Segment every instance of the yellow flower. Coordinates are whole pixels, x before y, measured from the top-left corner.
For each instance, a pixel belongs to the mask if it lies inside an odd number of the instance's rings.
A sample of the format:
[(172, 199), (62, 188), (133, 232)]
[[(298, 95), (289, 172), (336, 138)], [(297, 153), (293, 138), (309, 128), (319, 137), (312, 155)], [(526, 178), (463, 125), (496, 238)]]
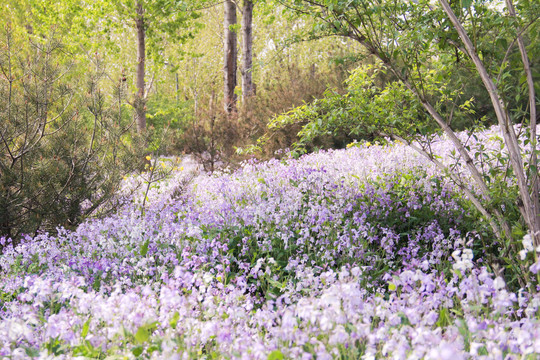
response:
[(146, 160), (150, 161), (151, 159), (150, 155), (148, 155), (147, 157), (146, 155)]
[(371, 146), (372, 144), (370, 142), (366, 142), (365, 145), (367, 147)]

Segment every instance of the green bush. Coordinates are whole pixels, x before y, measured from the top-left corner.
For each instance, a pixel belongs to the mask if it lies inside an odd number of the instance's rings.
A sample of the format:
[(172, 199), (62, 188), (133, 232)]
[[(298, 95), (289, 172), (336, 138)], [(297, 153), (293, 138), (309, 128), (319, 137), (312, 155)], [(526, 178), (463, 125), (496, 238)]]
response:
[(6, 76), (0, 79), (0, 131), (1, 135), (0, 152), (0, 236), (17, 238), (22, 235), (42, 231), (54, 232), (57, 226), (73, 227), (88, 215), (107, 211), (114, 207), (113, 197), (124, 175), (136, 165), (133, 152), (125, 136), (131, 120), (122, 113), (123, 92), (119, 83), (114, 85), (115, 93), (107, 94), (102, 89), (104, 73), (98, 58), (83, 77), (81, 73), (82, 69), (55, 37), (45, 38), (20, 35), (12, 32), (8, 24), (0, 38), (2, 50), (0, 57), (0, 66)]

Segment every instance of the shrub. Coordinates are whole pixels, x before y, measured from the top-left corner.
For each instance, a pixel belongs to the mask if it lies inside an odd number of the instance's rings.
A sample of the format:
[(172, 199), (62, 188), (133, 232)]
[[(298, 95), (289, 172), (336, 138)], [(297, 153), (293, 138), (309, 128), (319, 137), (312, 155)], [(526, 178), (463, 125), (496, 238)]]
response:
[(2, 33), (0, 63), (4, 75), (0, 83), (0, 115), (3, 120), (0, 126), (1, 139), (0, 148), (0, 236), (17, 237), (24, 233), (35, 233), (39, 231), (55, 232), (57, 225), (73, 227), (85, 217), (98, 212), (107, 212), (116, 206), (112, 200), (122, 178), (134, 165), (132, 152), (124, 136), (129, 126), (121, 112), (123, 95), (121, 83), (116, 84), (117, 101), (113, 102), (100, 88), (104, 75), (100, 60), (96, 58), (93, 66), (86, 77), (79, 76), (81, 69), (74, 62), (54, 33), (48, 38), (29, 37), (28, 42), (20, 40), (23, 36), (13, 32), (8, 24)]

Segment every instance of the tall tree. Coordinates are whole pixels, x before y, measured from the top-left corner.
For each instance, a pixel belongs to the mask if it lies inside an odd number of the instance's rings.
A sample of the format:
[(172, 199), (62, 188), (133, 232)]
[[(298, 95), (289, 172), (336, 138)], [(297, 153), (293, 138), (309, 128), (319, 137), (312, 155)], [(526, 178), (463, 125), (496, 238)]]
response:
[(244, 0), (243, 4), (242, 23), (242, 66), (241, 70), (242, 78), (242, 100), (244, 101), (255, 94), (255, 87), (252, 76), (253, 60), (252, 61), (253, 53), (253, 38), (252, 34), (253, 12), (254, 4), (252, 0)]
[(199, 15), (195, 9), (200, 2), (191, 2), (189, 6), (182, 2), (175, 2), (168, 0), (99, 0), (83, 3), (77, 0), (65, 0), (61, 2), (54, 0), (10, 0), (9, 10), (15, 14), (20, 22), (37, 34), (46, 33), (52, 27), (60, 29), (63, 35), (69, 39), (68, 47), (76, 51), (83, 49), (89, 54), (109, 52), (107, 54), (118, 53), (121, 48), (125, 49), (127, 44), (120, 44), (119, 39), (131, 38), (134, 32), (135, 38), (136, 56), (134, 69), (135, 77), (135, 89), (133, 99), (129, 102), (135, 111), (134, 117), (139, 132), (146, 130), (146, 104), (149, 90), (153, 81), (145, 82), (149, 58), (154, 66), (164, 64), (165, 44), (170, 43), (183, 43), (188, 39), (193, 37), (193, 32), (198, 29), (194, 21)]
[(224, 107), (226, 112), (230, 114), (236, 111), (237, 96), (235, 90), (237, 83), (237, 35), (235, 27), (237, 23), (236, 4), (231, 0), (226, 0), (224, 3), (224, 82)]
[(146, 128), (146, 94), (145, 75), (146, 69), (145, 65), (146, 55), (146, 42), (145, 19), (145, 12), (141, 0), (138, 0), (136, 4), (136, 12), (135, 23), (137, 34), (137, 56), (136, 79), (136, 86), (137, 90), (134, 101), (135, 117), (138, 132), (143, 132)]
[[(103, 22), (107, 31), (114, 28), (118, 31), (126, 31), (123, 27), (125, 22), (131, 23), (136, 33), (136, 40), (137, 56), (135, 74), (135, 84), (136, 90), (131, 104), (135, 111), (134, 117), (136, 121), (138, 132), (144, 132), (146, 128), (146, 106), (149, 91), (152, 85), (152, 80), (148, 84), (145, 79), (147, 71), (147, 60), (149, 56), (153, 58), (155, 63), (164, 63), (163, 54), (166, 41), (177, 42), (183, 42), (192, 36), (192, 30), (187, 26), (190, 22), (198, 17), (197, 13), (183, 4), (164, 0), (103, 0), (92, 5), (97, 16), (110, 16)], [(109, 15), (103, 14), (105, 8)]]

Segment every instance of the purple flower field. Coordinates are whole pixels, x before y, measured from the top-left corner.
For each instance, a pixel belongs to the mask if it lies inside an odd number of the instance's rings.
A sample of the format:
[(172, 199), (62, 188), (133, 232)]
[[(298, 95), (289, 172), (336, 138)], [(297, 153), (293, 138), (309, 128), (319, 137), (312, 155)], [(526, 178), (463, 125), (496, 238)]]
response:
[[(73, 232), (62, 230), (55, 236), (28, 237), (14, 248), (8, 239), (0, 239), (4, 248), (0, 260), (0, 358), (5, 359), (137, 359), (404, 359), (537, 359), (540, 353), (540, 293), (526, 288), (512, 293), (504, 280), (484, 268), (480, 232), (488, 225), (472, 223), (472, 208), (428, 161), (401, 144), (381, 145), (359, 144), (346, 150), (327, 151), (292, 159), (245, 163), (238, 171), (196, 176), (182, 192), (177, 189), (189, 170), (180, 170), (150, 189), (144, 213), (140, 209), (143, 193), (137, 192), (115, 216), (86, 222)], [(451, 164), (450, 145), (442, 140), (433, 146)], [(515, 259), (530, 268), (534, 278), (539, 264), (525, 253), (524, 260)], [(488, 133), (479, 135), (480, 140), (492, 136)], [(136, 181), (127, 178), (126, 187)]]

